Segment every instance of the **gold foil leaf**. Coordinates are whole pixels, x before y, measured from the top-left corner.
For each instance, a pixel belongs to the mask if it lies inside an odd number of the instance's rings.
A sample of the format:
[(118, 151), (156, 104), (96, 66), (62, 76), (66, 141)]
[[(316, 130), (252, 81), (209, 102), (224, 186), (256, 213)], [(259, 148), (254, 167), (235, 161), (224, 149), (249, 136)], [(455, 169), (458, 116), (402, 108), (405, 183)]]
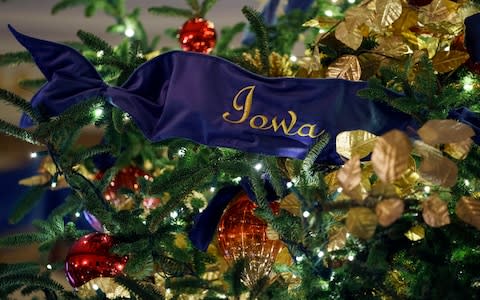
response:
[(356, 207), (350, 209), (347, 214), (346, 221), (346, 227), (349, 233), (361, 239), (370, 239), (374, 235), (377, 223), (377, 217), (375, 213), (371, 209), (363, 207)]
[(453, 143), (460, 142), (471, 137), (475, 135), (475, 133), (472, 128), (468, 125), (454, 120), (449, 119), (447, 120), (429, 120), (418, 130), (418, 134), (422, 139), (426, 143), (431, 145)]
[(378, 46), (375, 49), (376, 52), (385, 55), (395, 57), (399, 57), (403, 56), (412, 52), (412, 51), (409, 47), (400, 36), (392, 36), (388, 37), (381, 37), (377, 39)]
[(333, 26), (338, 23), (338, 19), (333, 18), (329, 17), (321, 16), (317, 16), (316, 18), (309, 20), (303, 24), (301, 25), (304, 27), (308, 27), (319, 28), (329, 27)]
[(396, 197), (398, 196), (396, 188), (394, 184), (382, 182), (384, 181), (377, 180), (372, 186), (371, 194), (376, 197), (381, 196), (385, 198)]
[(480, 231), (480, 202), (479, 200), (463, 196), (458, 202), (456, 206), (456, 213), (459, 218), (465, 222), (473, 226)]
[(390, 183), (401, 177), (404, 172), (408, 169), (410, 158), (410, 153), (412, 149), (412, 146), (406, 134), (398, 130), (392, 130), (378, 138), (373, 151), (371, 160), (375, 172), (380, 179), (385, 182)]
[(361, 181), (361, 172), (360, 161), (358, 156), (354, 156), (354, 157), (345, 163), (341, 169), (337, 173), (337, 179), (345, 194), (349, 195), (349, 192), (353, 191), (359, 185)]
[(394, 22), (392, 26), (395, 32), (400, 33), (408, 31), (411, 28), (417, 25), (418, 19), (418, 14), (417, 10), (413, 9), (410, 7), (404, 7), (402, 13), (398, 19)]
[(40, 173), (42, 174), (32, 176), (27, 178), (22, 179), (18, 182), (20, 185), (29, 186), (37, 186), (44, 185), (50, 182), (50, 181), (52, 177), (50, 174), (46, 173)]
[(402, 216), (404, 209), (404, 201), (400, 199), (389, 199), (381, 201), (377, 204), (375, 210), (378, 220), (379, 224), (385, 227), (389, 226), (392, 224)]
[(354, 155), (359, 155), (360, 159), (365, 157), (369, 155), (372, 151), (376, 142), (377, 136), (367, 131), (361, 130), (354, 130), (352, 131), (345, 131), (338, 134), (336, 138), (336, 150), (338, 154), (349, 159)]
[(301, 206), (300, 200), (292, 193), (291, 193), (286, 196), (280, 201), (280, 208), (285, 210), (289, 212), (293, 215), (299, 217), (302, 215)]
[(349, 26), (345, 23), (347, 22), (341, 22), (337, 27), (335, 31), (335, 38), (347, 46), (354, 50), (357, 50), (360, 46), (363, 40), (363, 36), (361, 32), (358, 28), (358, 26)]
[(343, 55), (336, 60), (328, 66), (326, 73), (326, 77), (333, 78), (339, 78), (349, 80), (359, 80), (361, 76), (361, 69), (360, 64), (358, 58), (354, 55)]
[(413, 241), (417, 241), (422, 240), (425, 236), (425, 230), (422, 226), (418, 225), (415, 226), (410, 229), (410, 230), (405, 233), (405, 235), (409, 240)]
[(438, 37), (434, 37), (430, 35), (425, 34), (421, 34), (423, 35), (417, 36), (417, 45), (419, 50), (425, 49), (428, 53), (428, 57), (431, 59), (436, 55), (438, 47), (439, 47), (440, 40)]
[(347, 240), (347, 232), (348, 234), (347, 227), (343, 226), (333, 231), (329, 234), (329, 241), (327, 245), (327, 251), (329, 252), (339, 250), (344, 248), (346, 244)]
[(331, 193), (337, 190), (339, 186), (339, 184), (337, 178), (337, 171), (333, 171), (325, 176), (324, 179), (325, 182), (328, 186), (329, 193)]
[(447, 21), (451, 18), (455, 17), (456, 13), (458, 9), (458, 4), (451, 1), (445, 0), (434, 0), (428, 5), (420, 7), (419, 17), (419, 21), (424, 24), (429, 23), (438, 23), (442, 21)]
[(444, 187), (451, 187), (455, 184), (457, 179), (458, 169), (457, 165), (446, 157), (442, 157), (430, 155), (430, 156), (425, 156), (420, 165), (419, 171), (419, 175), (424, 179), (434, 184), (440, 185)]
[[(401, 177), (394, 182), (394, 186), (396, 187), (400, 197), (404, 197), (412, 193), (413, 193), (415, 187), (420, 176), (419, 176), (414, 167), (410, 167)], [(413, 157), (412, 160), (414, 162)]]
[(269, 224), (268, 225), (266, 229), (266, 235), (269, 240), (279, 240), (279, 235), (277, 231)]
[(454, 143), (449, 143), (445, 145), (444, 151), (449, 154), (453, 158), (461, 160), (465, 159), (470, 151), (473, 140), (472, 141), (471, 137), (460, 142)]
[(423, 156), (423, 157), (431, 155), (434, 156), (443, 156), (442, 152), (438, 149), (420, 140), (416, 140), (415, 142), (414, 140), (414, 146), (413, 153), (419, 156)]
[(455, 70), (463, 64), (469, 59), (469, 55), (467, 52), (456, 50), (451, 50), (449, 51), (443, 51), (439, 52), (433, 57), (432, 62), (435, 71), (440, 73), (444, 73), (449, 72)]
[(426, 200), (422, 203), (423, 209), (422, 215), (424, 220), (426, 224), (432, 227), (440, 227), (445, 225), (450, 224), (450, 219), (447, 204), (436, 195), (432, 195)]
[(387, 27), (394, 23), (398, 19), (402, 13), (402, 4), (401, 0), (377, 0), (376, 3), (377, 22), (383, 27)]

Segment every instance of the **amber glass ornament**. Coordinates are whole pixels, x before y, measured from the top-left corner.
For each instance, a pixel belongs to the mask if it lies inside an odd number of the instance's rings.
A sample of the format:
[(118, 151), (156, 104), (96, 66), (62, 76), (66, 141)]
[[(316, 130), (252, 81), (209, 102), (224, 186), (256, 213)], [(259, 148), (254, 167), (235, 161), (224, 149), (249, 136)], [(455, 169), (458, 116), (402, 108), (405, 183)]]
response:
[(110, 250), (114, 244), (113, 238), (107, 234), (99, 233), (92, 233), (82, 237), (73, 244), (69, 250), (66, 258), (65, 269), (66, 278), (72, 287), (77, 288), (95, 278), (102, 277), (115, 277), (121, 274), (128, 260), (126, 256), (123, 257), (110, 253)]
[[(251, 287), (261, 278), (269, 274), (279, 252), (281, 251), (283, 244), (280, 240), (269, 240), (266, 233), (267, 225), (265, 222), (254, 215), (254, 211), (257, 206), (254, 202), (250, 200), (246, 194), (242, 193), (227, 207), (220, 221), (218, 228), (218, 235), (219, 249), (226, 261), (231, 264), (241, 259), (245, 259), (246, 263), (245, 269), (242, 275), (242, 280), (246, 286)], [(275, 213), (279, 211), (279, 202), (272, 202), (270, 206)]]
[[(125, 209), (130, 209), (133, 205), (133, 201), (128, 197), (119, 193), (119, 191), (121, 188), (130, 190), (135, 192), (139, 191), (140, 187), (138, 180), (141, 176), (142, 177), (147, 180), (154, 180), (148, 173), (134, 166), (129, 166), (122, 169), (118, 172), (114, 178), (110, 183), (104, 192), (104, 196), (107, 201), (111, 203), (114, 207), (120, 210)], [(101, 172), (96, 174), (96, 179), (100, 180), (100, 179), (105, 175)], [(152, 203), (152, 201), (148, 201), (148, 203)]]
[(216, 43), (216, 32), (213, 23), (209, 21), (202, 18), (193, 18), (186, 21), (180, 29), (178, 34), (178, 38), (181, 46), (184, 51), (191, 51), (209, 54), (212, 51)]

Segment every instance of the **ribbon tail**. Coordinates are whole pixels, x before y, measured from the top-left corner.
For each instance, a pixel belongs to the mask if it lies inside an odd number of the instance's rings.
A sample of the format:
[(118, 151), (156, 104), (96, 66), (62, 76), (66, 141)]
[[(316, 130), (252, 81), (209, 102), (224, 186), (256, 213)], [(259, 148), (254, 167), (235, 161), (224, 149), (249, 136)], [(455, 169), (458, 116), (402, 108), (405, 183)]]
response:
[[(27, 36), (17, 31), (10, 25), (8, 25), (9, 30), (18, 41), (30, 52), (36, 64), (48, 81), (32, 98), (32, 106), (39, 109), (49, 117), (57, 115), (61, 113), (71, 106), (89, 97), (101, 95), (99, 89), (104, 88), (105, 84), (91, 63), (76, 50), (68, 46)], [(20, 124), (23, 128), (33, 125), (33, 121), (28, 117), (23, 114)]]
[(480, 12), (469, 17), (464, 20), (465, 26), (465, 46), (471, 58), (475, 62), (480, 62)]
[(194, 224), (192, 229), (189, 233), (189, 237), (193, 245), (201, 251), (206, 251), (217, 229), (218, 224), (224, 211), (227, 206), (243, 189), (239, 186), (228, 186), (219, 190), (217, 194), (213, 197), (204, 211), (196, 216)]

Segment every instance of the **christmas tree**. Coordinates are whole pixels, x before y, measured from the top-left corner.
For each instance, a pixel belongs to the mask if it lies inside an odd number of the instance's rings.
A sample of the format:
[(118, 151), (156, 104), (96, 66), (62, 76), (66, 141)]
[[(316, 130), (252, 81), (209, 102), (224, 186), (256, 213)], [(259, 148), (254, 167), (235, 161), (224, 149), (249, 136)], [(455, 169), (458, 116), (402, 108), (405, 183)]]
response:
[[(45, 78), (25, 80), (19, 84), (39, 89), (32, 99), (25, 99), (9, 91), (0, 89), (0, 99), (24, 112), (19, 125), (0, 120), (0, 132), (41, 147), (31, 158), (42, 161), (40, 171), (19, 182), (32, 188), (23, 198), (19, 199), (9, 221), (18, 223), (34, 206), (43, 193), (52, 189), (70, 189), (69, 195), (43, 220), (34, 221), (35, 231), (0, 237), (0, 247), (22, 247), (36, 243), (44, 256), (39, 262), (0, 263), (0, 298), (33, 297), (55, 299), (477, 299), (480, 295), (480, 114), (479, 98), (480, 52), (480, 19), (478, 1), (450, 0), (345, 0), (267, 1), (259, 11), (243, 7), (244, 22), (217, 30), (207, 14), (217, 1), (187, 0), (185, 6), (153, 6), (148, 11), (161, 17), (178, 17), (180, 29), (167, 32), (179, 40), (176, 49), (163, 46), (143, 28), (139, 8), (129, 11), (124, 0), (60, 0), (52, 9), (53, 14), (77, 5), (85, 8), (86, 18), (103, 12), (115, 21), (106, 31), (123, 37), (114, 47), (93, 33), (78, 30), (80, 42), (64, 43), (49, 41), (10, 28), (11, 33), (28, 51), (0, 54), (0, 65), (35, 63)], [(77, 141), (84, 128), (94, 126), (103, 131), (100, 144), (86, 147)], [(58, 261), (47, 255), (62, 245), (68, 245), (66, 255)], [(57, 281), (59, 271), (67, 276), (66, 282)], [(88, 229), (79, 225), (82, 218), (89, 222)], [(292, 54), (301, 43), (302, 55)], [(240, 46), (233, 41), (243, 35)]]

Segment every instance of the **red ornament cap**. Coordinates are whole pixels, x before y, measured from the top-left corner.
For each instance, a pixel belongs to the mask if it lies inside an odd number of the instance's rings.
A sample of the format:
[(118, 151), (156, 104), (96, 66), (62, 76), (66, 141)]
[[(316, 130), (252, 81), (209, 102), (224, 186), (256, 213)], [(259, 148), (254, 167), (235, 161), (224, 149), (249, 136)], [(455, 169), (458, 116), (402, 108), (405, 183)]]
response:
[(128, 260), (127, 256), (122, 257), (109, 252), (114, 244), (113, 238), (107, 234), (99, 233), (92, 233), (82, 237), (73, 244), (69, 250), (66, 258), (65, 269), (65, 274), (68, 281), (72, 287), (77, 288), (91, 280), (100, 277), (115, 277), (121, 274)]
[(216, 32), (214, 28), (214, 24), (211, 22), (202, 18), (193, 18), (186, 21), (180, 29), (178, 35), (178, 39), (183, 50), (204, 53), (208, 54), (212, 51), (216, 43)]

